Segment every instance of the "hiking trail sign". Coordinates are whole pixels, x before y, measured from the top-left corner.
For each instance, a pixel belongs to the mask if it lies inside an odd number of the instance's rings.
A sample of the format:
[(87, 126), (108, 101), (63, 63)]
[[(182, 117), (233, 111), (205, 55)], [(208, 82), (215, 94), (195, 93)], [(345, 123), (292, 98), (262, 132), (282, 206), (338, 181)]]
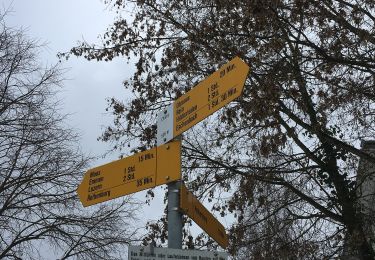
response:
[(228, 255), (226, 252), (208, 251), (185, 249), (163, 248), (158, 247), (144, 246), (134, 246), (130, 245), (128, 249), (128, 260), (183, 260), (181, 259), (188, 260), (228, 260)]
[[(170, 141), (241, 95), (250, 67), (238, 57), (235, 57), (178, 99), (157, 115), (157, 147), (138, 153), (134, 155), (93, 168), (86, 172), (82, 181), (77, 190), (80, 201), (86, 207), (157, 186), (168, 183), (168, 191), (177, 196), (168, 196), (168, 211), (168, 221), (182, 227), (182, 216), (181, 211), (186, 214), (223, 248), (228, 247), (228, 237), (223, 226), (199, 201), (183, 184), (179, 185), (176, 181), (181, 180), (181, 140)], [(163, 258), (189, 259), (193, 260), (200, 259), (223, 260), (227, 258), (227, 254), (216, 252), (211, 253), (195, 252), (190, 250), (182, 251), (182, 230), (172, 225), (168, 225), (168, 250), (158, 252), (157, 257)], [(144, 248), (136, 248), (130, 256), (132, 260), (148, 260), (157, 256), (152, 253), (144, 255)]]
[(200, 202), (190, 191), (188, 191), (185, 185), (181, 184), (180, 193), (180, 207), (185, 214), (186, 214), (198, 225), (212, 238), (224, 249), (229, 245), (229, 240), (224, 227)]
[(249, 66), (238, 57), (236, 57), (224, 65), (218, 70), (209, 76), (189, 91), (177, 99), (165, 109), (158, 114), (157, 127), (157, 145), (163, 144), (171, 140), (218, 110), (241, 95), (243, 90), (244, 86), (249, 70)]
[(77, 190), (78, 195), (80, 200), (85, 207), (113, 199), (122, 196), (130, 194), (181, 179), (181, 141), (174, 141), (167, 144), (153, 148), (149, 150), (135, 154), (131, 156), (96, 167), (86, 172), (82, 181)]

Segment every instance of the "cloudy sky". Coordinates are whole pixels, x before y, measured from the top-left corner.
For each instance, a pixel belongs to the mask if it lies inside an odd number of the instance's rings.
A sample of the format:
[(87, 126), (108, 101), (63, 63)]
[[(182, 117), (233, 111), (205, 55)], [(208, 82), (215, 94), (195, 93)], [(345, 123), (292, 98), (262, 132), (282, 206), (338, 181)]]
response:
[[(116, 15), (114, 11), (109, 10), (101, 0), (27, 0), (0, 0), (0, 10), (11, 10), (5, 19), (8, 26), (21, 27), (25, 30), (27, 35), (45, 45), (41, 50), (40, 59), (45, 65), (52, 65), (58, 63), (57, 53), (67, 51), (79, 41), (99, 42), (98, 37), (114, 19)], [(69, 124), (81, 134), (82, 138), (81, 146), (84, 151), (95, 156), (99, 156), (109, 149), (109, 145), (96, 140), (102, 132), (104, 126), (109, 124), (112, 119), (111, 115), (104, 113), (107, 106), (106, 98), (114, 96), (120, 97), (126, 94), (122, 87), (122, 81), (132, 72), (133, 66), (118, 58), (111, 62), (89, 62), (81, 58), (74, 57), (62, 63), (63, 67), (69, 69), (65, 75), (66, 80), (61, 94), (64, 112), (71, 114)], [(97, 163), (106, 162), (110, 159), (117, 158), (118, 154), (112, 154), (104, 159), (99, 159)]]

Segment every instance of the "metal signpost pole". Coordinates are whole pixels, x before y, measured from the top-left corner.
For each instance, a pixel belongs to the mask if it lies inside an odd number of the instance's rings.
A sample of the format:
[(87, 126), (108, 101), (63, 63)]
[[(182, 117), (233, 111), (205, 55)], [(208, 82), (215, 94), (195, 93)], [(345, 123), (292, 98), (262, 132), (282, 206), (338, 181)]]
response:
[[(177, 99), (158, 114), (157, 123), (157, 146), (163, 145), (176, 138), (182, 138), (181, 135), (189, 129), (238, 97), (242, 94), (250, 67), (242, 60), (237, 56), (201, 82), (196, 86)], [(172, 249), (182, 249), (182, 214), (180, 211), (179, 198), (180, 182), (170, 182), (168, 185), (168, 214), (167, 218), (168, 224), (168, 247)], [(209, 233), (218, 238), (219, 242), (223, 247), (227, 247), (227, 237), (224, 229), (220, 223), (215, 221), (216, 225), (204, 226)], [(209, 211), (204, 210), (207, 216), (211, 216)], [(197, 217), (196, 222), (201, 220)], [(212, 215), (212, 219), (216, 219)], [(201, 206), (202, 210), (205, 208)]]
[(182, 249), (182, 214), (179, 210), (179, 197), (180, 181), (175, 181), (177, 182), (172, 182), (168, 184), (168, 213), (167, 217), (168, 229), (168, 248)]

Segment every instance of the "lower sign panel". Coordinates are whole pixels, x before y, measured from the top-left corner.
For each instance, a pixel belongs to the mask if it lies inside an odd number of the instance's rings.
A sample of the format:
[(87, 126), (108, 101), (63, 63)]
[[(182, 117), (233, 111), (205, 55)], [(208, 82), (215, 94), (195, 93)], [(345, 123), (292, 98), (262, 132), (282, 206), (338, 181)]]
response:
[(212, 238), (223, 248), (227, 248), (229, 241), (224, 226), (207, 210), (191, 192), (187, 190), (186, 186), (181, 185), (180, 196), (180, 207), (184, 212), (186, 214), (198, 225)]
[(128, 260), (179, 260), (183, 259), (188, 260), (228, 260), (228, 254), (224, 252), (211, 251), (193, 250), (187, 250), (168, 248), (151, 247), (137, 246), (129, 246), (128, 255)]
[(138, 153), (132, 156), (122, 159), (91, 169), (86, 172), (82, 182), (79, 186), (77, 190), (80, 200), (85, 207), (113, 199), (119, 197), (130, 194), (181, 179), (180, 141), (176, 141), (142, 152)]

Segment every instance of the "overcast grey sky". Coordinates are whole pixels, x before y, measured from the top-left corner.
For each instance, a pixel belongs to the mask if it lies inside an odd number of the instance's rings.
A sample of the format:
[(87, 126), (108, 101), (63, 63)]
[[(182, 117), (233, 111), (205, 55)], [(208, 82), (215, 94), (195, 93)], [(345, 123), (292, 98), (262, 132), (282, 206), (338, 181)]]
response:
[[(10, 8), (12, 10), (6, 18), (7, 26), (20, 27), (26, 30), (26, 34), (30, 37), (36, 39), (41, 43), (47, 43), (40, 54), (40, 59), (44, 64), (51, 65), (59, 62), (56, 53), (69, 50), (80, 40), (85, 40), (90, 43), (99, 42), (98, 35), (104, 32), (114, 19), (116, 14), (107, 8), (102, 0), (27, 0), (1, 0), (1, 10)], [(123, 59), (116, 59), (111, 62), (86, 61), (82, 58), (73, 57), (61, 65), (69, 70), (65, 75), (66, 79), (62, 94), (64, 112), (72, 114), (68, 123), (82, 135), (81, 147), (84, 151), (92, 155), (102, 155), (110, 146), (95, 139), (102, 133), (103, 127), (111, 122), (112, 117), (104, 112), (107, 105), (105, 98), (114, 96), (119, 97), (126, 95), (121, 83), (133, 70), (132, 64), (128, 65)], [(117, 158), (119, 154), (112, 154), (104, 160), (100, 159), (97, 163), (106, 162), (111, 159)]]

